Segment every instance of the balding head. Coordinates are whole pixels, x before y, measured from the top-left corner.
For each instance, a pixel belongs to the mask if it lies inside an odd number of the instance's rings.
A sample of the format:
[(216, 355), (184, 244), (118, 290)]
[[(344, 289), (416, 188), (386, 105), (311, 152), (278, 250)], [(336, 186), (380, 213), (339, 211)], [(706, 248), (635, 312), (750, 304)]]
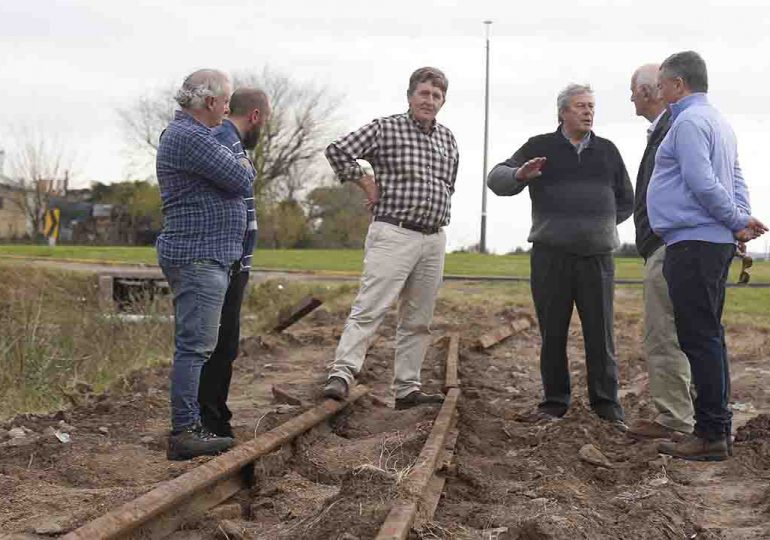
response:
[(657, 79), (660, 65), (655, 63), (649, 63), (651, 64), (646, 64), (638, 68), (634, 73), (632, 77), (632, 85), (643, 86), (647, 86), (657, 91)]
[(229, 119), (236, 127), (241, 137), (243, 146), (247, 149), (254, 149), (258, 143), (262, 128), (268, 120), (271, 112), (267, 94), (260, 89), (245, 87), (240, 87), (231, 95)]
[(631, 101), (634, 103), (637, 116), (642, 116), (652, 122), (664, 109), (665, 105), (660, 98), (657, 85), (657, 81), (659, 70), (659, 64), (651, 63), (639, 67), (633, 74), (631, 80)]
[(230, 106), (230, 118), (246, 116), (252, 113), (255, 109), (260, 111), (261, 114), (267, 115), (269, 107), (269, 102), (267, 94), (263, 91), (259, 89), (242, 87), (235, 90), (231, 97)]

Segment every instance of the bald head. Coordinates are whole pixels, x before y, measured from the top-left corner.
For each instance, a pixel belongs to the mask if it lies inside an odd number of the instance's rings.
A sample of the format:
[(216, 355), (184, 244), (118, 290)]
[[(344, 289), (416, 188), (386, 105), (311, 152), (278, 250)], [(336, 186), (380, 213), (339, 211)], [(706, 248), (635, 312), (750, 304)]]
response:
[(642, 116), (652, 122), (664, 110), (665, 105), (659, 96), (657, 85), (657, 80), (660, 65), (653, 63), (640, 66), (633, 74), (631, 80), (631, 101), (634, 103), (637, 115)]
[(263, 91), (259, 89), (242, 87), (235, 90), (231, 97), (230, 104), (230, 118), (246, 116), (250, 114), (256, 109), (260, 111), (263, 115), (267, 115), (269, 106), (269, 102), (267, 94)]
[(657, 78), (660, 66), (659, 64), (653, 63), (646, 64), (638, 68), (634, 73), (632, 77), (632, 84), (640, 86), (644, 85), (656, 90), (657, 88)]
[(243, 146), (247, 149), (254, 149), (258, 143), (261, 131), (268, 120), (271, 112), (267, 94), (260, 89), (245, 87), (240, 87), (231, 95), (229, 121), (235, 125), (241, 137)]

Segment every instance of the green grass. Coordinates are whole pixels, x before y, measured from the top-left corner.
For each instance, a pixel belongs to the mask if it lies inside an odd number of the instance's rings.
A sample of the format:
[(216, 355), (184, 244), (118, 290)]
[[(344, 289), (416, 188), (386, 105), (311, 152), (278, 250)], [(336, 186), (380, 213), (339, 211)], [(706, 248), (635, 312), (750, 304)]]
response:
[[(276, 270), (359, 273), (362, 267), (363, 253), (359, 250), (260, 250), (255, 251), (254, 267)], [(17, 256), (82, 261), (157, 264), (155, 249), (151, 247), (106, 247), (84, 246), (59, 246), (52, 248), (46, 246), (0, 245), (0, 256)], [(529, 256), (525, 254), (517, 255), (486, 255), (471, 253), (451, 253), (446, 256), (445, 274), (504, 276), (529, 276)], [(643, 272), (643, 260), (636, 258), (616, 258), (616, 278), (621, 279), (641, 279)], [(751, 271), (752, 283), (770, 283), (770, 262), (755, 262)], [(736, 261), (732, 268), (730, 281), (737, 280), (740, 264)]]

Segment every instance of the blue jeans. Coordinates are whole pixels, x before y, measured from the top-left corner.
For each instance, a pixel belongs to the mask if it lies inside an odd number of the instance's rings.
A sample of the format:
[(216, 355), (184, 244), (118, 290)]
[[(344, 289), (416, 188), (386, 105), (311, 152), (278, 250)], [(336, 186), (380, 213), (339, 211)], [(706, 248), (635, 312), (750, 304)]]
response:
[(203, 365), (209, 358), (217, 343), (221, 312), (229, 281), (229, 268), (217, 262), (209, 260), (202, 260), (179, 266), (160, 265), (172, 291), (175, 315), (175, 349), (171, 374), (171, 397), (172, 429), (176, 433), (186, 427), (200, 422), (200, 413), (198, 399), (200, 376)]
[(702, 438), (713, 441), (722, 439), (730, 433), (732, 414), (728, 406), (730, 390), (730, 373), (723, 328), (721, 320), (725, 297), (725, 287), (731, 260), (735, 251), (734, 244), (721, 244), (702, 241), (682, 241), (666, 247), (663, 271), (672, 301), (678, 338), (682, 350), (689, 360), (693, 381), (696, 389), (695, 410), (695, 433)]

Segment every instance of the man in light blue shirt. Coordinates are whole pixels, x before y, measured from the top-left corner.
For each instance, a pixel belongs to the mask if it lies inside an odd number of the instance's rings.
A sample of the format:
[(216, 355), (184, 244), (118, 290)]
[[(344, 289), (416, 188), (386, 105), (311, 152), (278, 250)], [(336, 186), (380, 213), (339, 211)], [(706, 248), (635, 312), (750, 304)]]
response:
[(713, 461), (726, 460), (730, 449), (731, 413), (728, 407), (730, 384), (729, 368), (721, 319), (725, 296), (725, 284), (736, 241), (750, 241), (768, 230), (760, 221), (751, 216), (748, 191), (738, 163), (736, 137), (730, 125), (707, 100), (708, 81), (705, 62), (696, 52), (688, 51), (669, 56), (660, 67), (659, 78), (661, 97), (670, 105), (672, 125), (656, 154), (654, 171), (647, 192), (647, 206), (651, 228), (667, 244), (663, 269), (672, 301), (679, 343), (689, 362), (696, 390), (694, 434), (679, 442), (662, 443), (658, 451), (685, 459)]

